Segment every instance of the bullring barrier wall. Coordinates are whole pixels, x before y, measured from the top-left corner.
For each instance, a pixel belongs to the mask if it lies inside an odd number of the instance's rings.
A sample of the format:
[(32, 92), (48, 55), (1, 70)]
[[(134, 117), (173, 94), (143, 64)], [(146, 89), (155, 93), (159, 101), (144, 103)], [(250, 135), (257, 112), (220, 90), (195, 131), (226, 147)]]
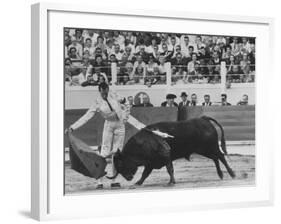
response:
[[(162, 121), (176, 121), (180, 116), (185, 119), (188, 119), (204, 115), (212, 117), (222, 124), (223, 128), (224, 128), (226, 141), (248, 141), (246, 140), (255, 141), (255, 106), (214, 106), (206, 107), (198, 106), (196, 107), (187, 107), (185, 110), (179, 111), (175, 108), (154, 107), (150, 108), (132, 108), (131, 113), (135, 118), (147, 125)], [(89, 122), (79, 129), (75, 131), (75, 136), (76, 136), (90, 145), (96, 146), (101, 144), (102, 135), (104, 120), (102, 116), (97, 113)], [(86, 109), (73, 109), (65, 111), (65, 128), (69, 127), (73, 123), (81, 117), (86, 111)], [(125, 142), (138, 131), (129, 124), (126, 124), (126, 133)], [(65, 135), (65, 146), (68, 147), (68, 142)], [(220, 136), (220, 131), (218, 131), (218, 132)]]

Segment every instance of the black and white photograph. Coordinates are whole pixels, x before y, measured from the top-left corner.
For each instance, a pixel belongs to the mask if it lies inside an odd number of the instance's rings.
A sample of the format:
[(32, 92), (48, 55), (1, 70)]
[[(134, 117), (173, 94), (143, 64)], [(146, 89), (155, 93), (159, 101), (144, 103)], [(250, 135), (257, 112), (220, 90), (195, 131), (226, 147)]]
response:
[(64, 191), (65, 195), (131, 191), (213, 188), (255, 186), (256, 169), (255, 138), (255, 87), (256, 75), (255, 70), (256, 38), (252, 36), (235, 36), (186, 33), (150, 32), (132, 30), (110, 30), (87, 27), (64, 27), (63, 34), (64, 44), (61, 48), (64, 52), (64, 108), (62, 108), (64, 115), (64, 154)]

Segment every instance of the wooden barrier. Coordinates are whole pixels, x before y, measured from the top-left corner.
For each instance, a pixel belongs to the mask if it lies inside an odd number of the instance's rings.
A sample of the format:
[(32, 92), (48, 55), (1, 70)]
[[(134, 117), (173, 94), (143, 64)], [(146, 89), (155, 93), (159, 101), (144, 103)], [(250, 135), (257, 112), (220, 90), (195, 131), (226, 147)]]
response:
[[(167, 108), (159, 107), (143, 108), (137, 107), (139, 108), (132, 108), (131, 113), (134, 117), (146, 125), (162, 121), (177, 121), (177, 108)], [(76, 136), (88, 144), (94, 146), (101, 145), (102, 136), (104, 121), (103, 117), (98, 113), (82, 127), (75, 131), (75, 136)], [(72, 110), (65, 110), (65, 128), (69, 127), (72, 124), (82, 116), (86, 111), (85, 109), (76, 109)], [(125, 142), (133, 135), (138, 131), (129, 124), (126, 124), (126, 129)], [(68, 141), (65, 136), (65, 146), (68, 147)]]
[[(226, 141), (240, 141), (255, 140), (255, 106), (224, 106), (226, 107), (219, 106), (203, 107), (199, 106), (197, 107), (187, 107), (184, 111), (179, 111), (179, 115), (176, 108), (165, 108), (161, 107), (143, 108), (132, 108), (131, 113), (134, 117), (146, 125), (162, 121), (176, 121), (179, 116), (185, 117), (184, 120), (205, 115), (213, 118), (220, 122), (224, 129)], [(90, 145), (100, 145), (101, 143), (104, 120), (98, 112), (89, 122), (75, 132), (76, 136)], [(87, 111), (84, 109), (80, 109), (76, 110), (66, 110), (65, 115), (65, 127), (68, 127), (83, 115)], [(138, 131), (135, 128), (128, 124), (126, 124), (126, 131), (125, 142)], [(65, 139), (66, 146), (68, 146), (68, 141)], [(220, 136), (220, 131), (218, 131), (218, 132)]]
[(180, 117), (186, 117), (186, 119), (194, 118), (195, 117), (199, 117), (203, 115), (209, 116), (217, 120), (223, 127), (225, 131), (225, 136), (227, 141), (255, 140), (255, 106), (251, 105), (252, 106), (216, 106), (204, 107), (200, 106), (196, 107), (187, 107), (185, 110), (179, 111)]

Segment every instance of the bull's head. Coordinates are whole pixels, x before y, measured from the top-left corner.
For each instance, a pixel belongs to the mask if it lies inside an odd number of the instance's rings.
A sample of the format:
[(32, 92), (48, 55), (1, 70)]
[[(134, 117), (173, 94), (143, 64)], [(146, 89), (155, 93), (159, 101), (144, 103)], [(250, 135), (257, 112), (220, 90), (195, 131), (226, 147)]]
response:
[(132, 180), (137, 170), (137, 166), (135, 162), (128, 156), (125, 155), (121, 153), (119, 149), (118, 150), (113, 156), (113, 165), (115, 166), (116, 172), (112, 177), (107, 176), (108, 179), (115, 179), (120, 173), (126, 180), (130, 181)]

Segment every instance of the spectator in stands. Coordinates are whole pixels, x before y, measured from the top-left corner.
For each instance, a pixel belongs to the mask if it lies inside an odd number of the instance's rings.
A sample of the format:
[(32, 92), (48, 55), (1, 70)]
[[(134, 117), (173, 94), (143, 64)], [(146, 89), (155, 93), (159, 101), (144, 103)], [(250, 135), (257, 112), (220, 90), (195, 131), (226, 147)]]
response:
[(65, 53), (65, 57), (68, 57), (68, 53), (69, 49), (68, 47), (71, 43), (71, 38), (69, 34), (67, 33), (69, 32), (65, 32), (64, 40), (65, 50), (64, 55)]
[(136, 57), (136, 61), (134, 63), (133, 70), (135, 74), (136, 72), (137, 67), (141, 67), (144, 71), (146, 67), (146, 64), (143, 60), (143, 59), (141, 55), (139, 55)]
[(125, 65), (128, 63), (128, 55), (125, 53), (123, 53), (122, 57), (118, 64), (120, 68), (120, 71), (121, 69), (123, 73), (125, 69)]
[(215, 66), (213, 60), (210, 59), (207, 64), (207, 70), (208, 72), (207, 77), (210, 83), (212, 83), (214, 80), (215, 74), (215, 70), (216, 64)]
[(154, 47), (157, 46), (158, 48), (157, 39), (156, 37), (151, 37), (150, 44), (149, 45), (145, 47), (145, 51), (149, 54), (153, 54), (154, 50)]
[(237, 103), (237, 105), (248, 105), (248, 96), (249, 95), (245, 94), (242, 96), (242, 100)]
[(69, 50), (69, 51), (68, 55), (70, 59), (75, 60), (80, 60), (81, 58), (77, 52), (77, 49), (75, 47), (71, 47)]
[(92, 43), (92, 47), (93, 46), (95, 45), (97, 41), (97, 37), (99, 36), (94, 30), (90, 29), (91, 30), (86, 30), (86, 32), (84, 32), (84, 40), (87, 40), (85, 39), (90, 38)]
[(162, 75), (166, 75), (166, 66), (165, 68), (166, 59), (165, 58), (162, 54), (159, 58), (159, 67), (158, 65), (159, 73)]
[(171, 59), (171, 65), (175, 66), (176, 68), (177, 71), (179, 65), (180, 66), (186, 65), (187, 62), (185, 61), (181, 53), (179, 52), (177, 53), (176, 53), (175, 57)]
[(199, 62), (199, 73), (202, 74), (205, 79), (206, 82), (208, 82), (208, 75), (207, 77), (208, 71), (206, 61), (205, 59), (200, 59)]
[[(166, 62), (171, 62), (172, 66), (172, 84), (198, 83), (218, 83), (220, 80), (220, 64), (222, 60), (227, 62), (227, 80), (229, 83), (234, 82), (250, 82), (254, 81), (255, 73), (255, 38), (241, 37), (207, 36), (180, 34), (156, 33), (145, 32), (113, 31), (71, 29), (65, 28), (64, 33), (65, 57), (69, 57), (72, 61), (72, 68), (70, 73), (68, 68), (65, 73), (67, 80), (71, 80), (71, 76), (77, 76), (79, 73), (77, 68), (83, 66), (88, 67), (88, 71), (96, 67), (100, 67), (102, 73), (106, 73), (109, 81), (111, 80), (111, 63), (116, 62), (121, 69), (117, 76), (124, 75), (125, 79), (121, 84), (131, 84), (135, 83), (136, 77), (136, 68), (141, 65), (143, 68), (142, 76), (147, 77), (141, 81), (149, 86), (153, 84), (165, 84), (167, 80)], [(133, 63), (133, 71), (129, 72), (125, 69), (128, 62)], [(159, 78), (155, 80), (148, 79), (148, 76), (156, 72)], [(158, 71), (154, 69), (158, 63)], [(194, 63), (194, 57), (196, 57), (196, 63)], [(126, 81), (129, 75), (129, 82)], [(98, 55), (101, 55), (101, 61)], [(180, 79), (179, 77), (186, 77)], [(70, 79), (67, 76), (69, 74)]]
[(95, 60), (91, 60), (90, 63), (93, 67), (105, 67), (106, 65), (106, 64), (103, 60), (102, 55), (98, 54), (97, 54), (94, 59)]
[(87, 38), (85, 41), (85, 45), (83, 51), (83, 52), (88, 51), (91, 58), (95, 57), (94, 56), (95, 49), (92, 44), (92, 40), (91, 38)]
[(144, 48), (145, 50), (146, 46), (144, 43), (144, 40), (142, 39), (140, 39), (137, 46), (136, 45), (136, 49), (135, 53), (138, 54), (141, 50), (141, 48)]
[(140, 50), (139, 51), (136, 55), (137, 56), (141, 56), (144, 63), (148, 63), (150, 54), (149, 55), (146, 51), (145, 53), (145, 45), (141, 45), (143, 46), (140, 46)]
[(115, 55), (116, 54), (111, 54), (109, 58), (109, 63), (117, 63), (118, 65), (118, 61)]
[(143, 103), (142, 103), (136, 106), (139, 107), (153, 107), (153, 104), (150, 103), (150, 99), (149, 99), (148, 95), (144, 94), (143, 98), (141, 99), (143, 99)]
[(193, 82), (198, 83), (203, 83), (203, 75), (201, 74), (200, 65), (199, 63), (196, 63), (194, 69), (194, 71), (189, 74), (192, 78), (193, 80)]
[(244, 37), (242, 37), (242, 42), (241, 51), (243, 49), (246, 51), (244, 52), (250, 53), (251, 52), (251, 48), (250, 44), (248, 40), (248, 38)]
[(232, 55), (231, 46), (229, 45), (225, 47), (225, 50), (222, 55), (222, 60), (227, 61)]
[(65, 67), (64, 71), (65, 75), (65, 81), (70, 81), (71, 79), (72, 74), (71, 74), (73, 69), (72, 62), (70, 58), (66, 58), (65, 61)]
[(126, 46), (125, 48), (125, 52), (128, 56), (128, 61), (133, 62), (135, 61), (135, 57), (133, 53), (132, 48), (131, 46)]
[(136, 36), (132, 33), (134, 32), (128, 31), (126, 35), (125, 36), (125, 43), (126, 41), (126, 40), (133, 46), (137, 45), (136, 44)]
[(98, 47), (96, 47), (95, 50), (94, 54), (94, 58), (96, 58), (96, 56), (101, 55), (103, 60), (106, 61), (107, 60), (107, 56), (103, 51), (102, 53), (102, 49)]
[(209, 94), (205, 94), (204, 97), (204, 103), (203, 101), (202, 106), (211, 106), (212, 104), (212, 102), (210, 100), (210, 95)]
[(134, 74), (133, 79), (134, 83), (138, 84), (136, 83), (144, 84), (144, 68), (142, 66), (138, 66), (135, 71)]
[[(184, 57), (181, 51), (181, 46), (180, 45), (176, 45), (175, 50), (174, 48), (174, 53), (172, 57), (173, 58), (175, 58), (177, 53), (181, 53), (183, 59)], [(186, 64), (187, 64), (187, 63), (186, 62)]]
[(104, 38), (102, 36), (98, 36), (97, 39), (97, 43), (95, 44), (95, 48), (100, 48), (103, 53), (107, 51), (106, 50), (107, 47), (104, 43)]
[(239, 65), (235, 64), (231, 66), (230, 67), (228, 73), (227, 72), (230, 81), (233, 82), (240, 82), (241, 80), (241, 73)]
[(157, 63), (156, 63), (154, 58), (153, 55), (149, 55), (149, 60), (146, 66), (146, 75), (148, 75), (153, 74), (155, 66), (156, 67), (158, 67)]
[(170, 44), (168, 44), (168, 50), (171, 52), (175, 52), (177, 44), (180, 44), (178, 43), (180, 42), (177, 43), (177, 39), (176, 38), (178, 37), (174, 36), (171, 36), (170, 40)]
[(231, 44), (230, 45), (231, 47), (231, 51), (232, 55), (236, 56), (240, 53), (240, 49), (238, 41), (238, 37), (233, 37), (233, 40)]
[(185, 107), (189, 106), (190, 102), (187, 98), (188, 96), (186, 92), (182, 92), (180, 96), (182, 100), (179, 104), (179, 109), (183, 108), (181, 107)]
[(227, 101), (227, 94), (223, 93), (222, 95), (221, 93), (221, 106), (230, 106), (232, 105), (228, 102)]
[(76, 42), (78, 43), (82, 46), (84, 42), (84, 39), (82, 35), (83, 30), (81, 29), (76, 29), (75, 32), (74, 41), (78, 41)]
[(191, 96), (191, 101), (190, 105), (193, 106), (197, 106), (197, 96), (194, 92)]
[(153, 67), (153, 71), (151, 73), (151, 70), (147, 71), (146, 74), (145, 79), (145, 83), (147, 86), (151, 86), (151, 85), (156, 83), (160, 78), (159, 70), (157, 65)]
[(210, 58), (210, 56), (208, 52), (207, 52), (205, 47), (203, 46), (202, 45), (199, 49), (198, 54), (198, 58), (197, 56), (198, 60), (202, 61), (200, 60), (203, 60), (205, 63), (206, 60)]
[(173, 51), (169, 51), (168, 49), (168, 45), (165, 43), (163, 43), (162, 46), (162, 52), (159, 54), (164, 57), (166, 62), (170, 61), (172, 57), (174, 52)]
[(119, 44), (115, 44), (114, 46), (114, 50), (112, 54), (114, 54), (117, 60), (120, 61), (121, 61), (122, 57), (123, 51), (121, 51), (120, 46)]
[(122, 49), (124, 49), (125, 43), (125, 39), (123, 35), (121, 35), (119, 31), (114, 31), (114, 33), (113, 31), (114, 35), (113, 37), (115, 46), (118, 45), (120, 48), (120, 45)]
[(75, 48), (76, 50), (75, 54), (76, 54), (77, 59), (81, 59), (83, 54), (83, 50), (82, 46), (77, 40), (73, 40), (71, 45), (68, 46), (69, 52), (73, 51), (71, 49)]
[(248, 75), (250, 71), (250, 61), (249, 61), (247, 53), (244, 53), (243, 56), (242, 60), (240, 62), (240, 68), (244, 75)]
[(134, 72), (133, 65), (131, 62), (127, 62), (125, 66), (126, 72), (128, 74), (130, 82), (131, 81), (132, 81), (134, 76)]
[(188, 55), (187, 60), (188, 62), (192, 61), (192, 57), (194, 53), (197, 57), (197, 53), (194, 52), (194, 46), (192, 45), (191, 44), (188, 48), (188, 53), (189, 57)]
[(111, 55), (114, 54), (114, 41), (112, 39), (108, 39), (106, 42), (106, 52), (109, 57)]
[(176, 98), (176, 95), (172, 94), (167, 94), (166, 97), (166, 101), (165, 101), (162, 103), (161, 104), (162, 107), (178, 107), (178, 105), (175, 101), (174, 103), (174, 99)]
[(124, 85), (126, 85), (130, 82), (129, 75), (125, 73), (122, 74), (122, 79), (121, 79), (119, 84)]
[(83, 64), (81, 65), (88, 68), (91, 64), (90, 63), (90, 58), (89, 53), (88, 55), (86, 51), (83, 56), (81, 64)]
[(212, 57), (212, 59), (214, 63), (214, 65), (220, 65), (221, 61), (220, 56), (218, 51), (214, 51)]
[(197, 56), (194, 52), (192, 55), (192, 59), (189, 63), (188, 61), (187, 70), (189, 75), (193, 75), (195, 71), (195, 66), (198, 62), (197, 60)]
[(82, 86), (80, 85), (86, 81), (87, 71), (87, 67), (83, 67), (81, 70), (81, 72), (77, 75), (71, 76), (71, 80), (70, 85), (75, 86)]
[(125, 85), (129, 84), (130, 79), (126, 69), (125, 67), (117, 67), (117, 85)]
[(157, 45), (153, 47), (153, 52), (152, 53), (155, 59), (158, 60), (159, 60), (161, 52), (160, 53), (159, 48)]
[(226, 60), (226, 64), (228, 69), (227, 68), (228, 72), (232, 70), (232, 68), (236, 63), (237, 65), (234, 55), (230, 55), (230, 57)]
[(100, 32), (98, 33), (102, 34), (103, 37), (105, 41), (106, 44), (108, 40), (111, 40), (113, 42), (114, 41), (113, 36), (113, 31), (103, 31), (105, 32)]
[(189, 50), (189, 48), (188, 48), (190, 45), (189, 41), (189, 37), (186, 35), (184, 35), (183, 40), (181, 44), (181, 48), (183, 56), (187, 58), (190, 57)]

